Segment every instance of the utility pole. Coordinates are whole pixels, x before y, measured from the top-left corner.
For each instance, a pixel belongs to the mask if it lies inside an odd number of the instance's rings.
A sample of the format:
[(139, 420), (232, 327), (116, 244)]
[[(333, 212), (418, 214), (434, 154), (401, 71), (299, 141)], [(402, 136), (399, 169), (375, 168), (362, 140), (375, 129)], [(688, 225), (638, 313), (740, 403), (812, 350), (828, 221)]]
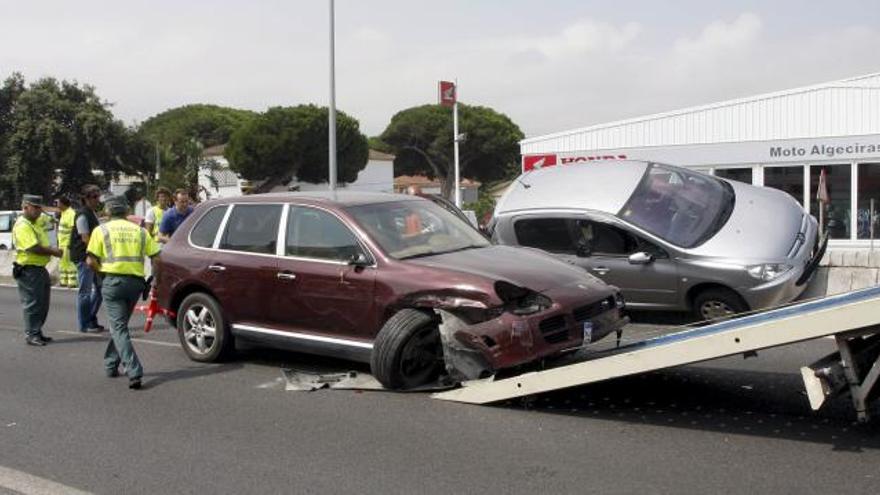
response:
[(160, 155), (159, 143), (157, 140), (155, 148), (155, 163), (156, 179), (157, 185), (160, 177), (161, 166)]
[(330, 28), (330, 83), (329, 106), (329, 130), (328, 134), (329, 162), (329, 190), (333, 192), (336, 188), (337, 178), (336, 128), (335, 84), (335, 23), (334, 0), (329, 0)]

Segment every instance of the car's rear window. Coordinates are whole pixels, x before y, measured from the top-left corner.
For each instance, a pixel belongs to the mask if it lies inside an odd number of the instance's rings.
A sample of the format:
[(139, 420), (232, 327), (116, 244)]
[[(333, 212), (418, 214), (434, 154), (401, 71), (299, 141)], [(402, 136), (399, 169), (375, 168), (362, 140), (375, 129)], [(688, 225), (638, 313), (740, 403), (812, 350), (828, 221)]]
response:
[(228, 207), (225, 205), (212, 208), (200, 218), (190, 234), (190, 241), (196, 246), (208, 248), (212, 247), (219, 227)]

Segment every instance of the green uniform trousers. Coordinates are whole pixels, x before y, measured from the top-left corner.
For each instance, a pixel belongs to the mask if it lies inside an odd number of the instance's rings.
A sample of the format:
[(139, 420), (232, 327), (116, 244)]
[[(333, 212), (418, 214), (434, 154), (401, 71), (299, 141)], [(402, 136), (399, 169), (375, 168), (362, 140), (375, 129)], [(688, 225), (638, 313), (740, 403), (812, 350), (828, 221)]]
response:
[(117, 370), (121, 361), (129, 378), (141, 378), (144, 370), (132, 345), (128, 324), (135, 306), (144, 288), (144, 280), (138, 277), (107, 274), (103, 280), (102, 289), (103, 303), (106, 310), (110, 325), (110, 334), (111, 338), (106, 349), (104, 359), (105, 371), (109, 373)]
[(51, 282), (48, 272), (44, 267), (28, 265), (23, 267), (22, 275), (16, 279), (19, 295), (23, 310), (25, 332), (27, 337), (41, 335), (49, 310), (51, 291)]

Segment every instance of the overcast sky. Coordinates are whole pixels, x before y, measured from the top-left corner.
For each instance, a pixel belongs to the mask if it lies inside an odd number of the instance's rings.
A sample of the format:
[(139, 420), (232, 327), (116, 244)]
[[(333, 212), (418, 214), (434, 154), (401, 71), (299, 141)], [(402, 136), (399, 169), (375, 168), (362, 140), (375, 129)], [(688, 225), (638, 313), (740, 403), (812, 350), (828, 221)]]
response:
[[(530, 136), (880, 71), (880, 4), (877, 0), (712, 2), (708, 1), (466, 0), (336, 0), (337, 107), (358, 119), (365, 134), (379, 135), (395, 112), (411, 106), (436, 102), (437, 80), (458, 78), (461, 102), (490, 106), (510, 116)], [(19, 1), (0, 0), (0, 79), (18, 70), (30, 81), (43, 76), (72, 79), (95, 86), (99, 95), (114, 104), (114, 114), (131, 125), (169, 108), (192, 103), (211, 103), (261, 111), (273, 105), (328, 104), (329, 44), (329, 0), (229, 0)]]

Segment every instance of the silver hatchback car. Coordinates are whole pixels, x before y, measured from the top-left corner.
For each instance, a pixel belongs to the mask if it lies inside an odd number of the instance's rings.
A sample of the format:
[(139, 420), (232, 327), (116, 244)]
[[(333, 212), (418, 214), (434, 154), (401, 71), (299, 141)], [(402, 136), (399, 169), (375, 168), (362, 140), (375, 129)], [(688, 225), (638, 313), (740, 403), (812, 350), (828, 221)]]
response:
[(522, 174), (499, 201), (489, 231), (496, 243), (542, 249), (583, 268), (607, 282), (620, 288), (629, 308), (649, 310), (693, 311), (698, 318), (711, 319), (745, 311), (776, 306), (793, 300), (802, 293), (823, 254), (828, 239), (820, 242), (817, 221), (791, 197), (781, 191), (725, 180), (675, 166), (641, 161), (610, 161), (548, 168)]

